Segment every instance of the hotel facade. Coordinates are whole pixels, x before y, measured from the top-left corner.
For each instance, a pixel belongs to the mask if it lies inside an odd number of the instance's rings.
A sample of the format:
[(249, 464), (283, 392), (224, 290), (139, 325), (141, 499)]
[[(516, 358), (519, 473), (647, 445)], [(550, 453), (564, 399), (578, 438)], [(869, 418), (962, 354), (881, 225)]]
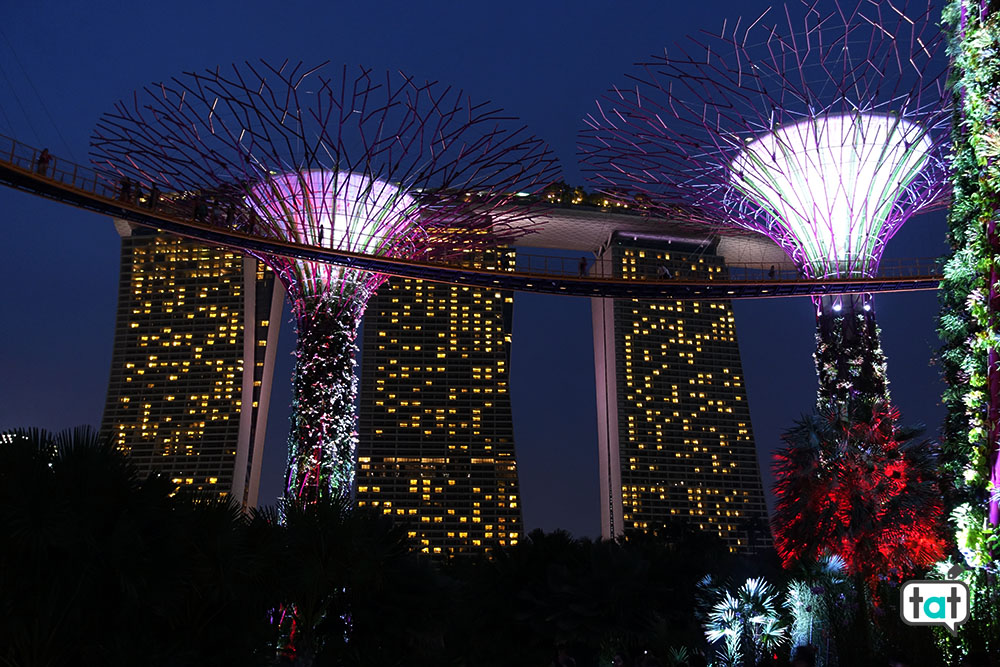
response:
[[(484, 288), (439, 284), (412, 279), (390, 278), (369, 302), (363, 326), (357, 479), (357, 504), (374, 507), (404, 525), (415, 549), (442, 558), (480, 554), (517, 543), (523, 532), (510, 396), (510, 359), (513, 294)], [(516, 251), (507, 248), (485, 256), (483, 263), (513, 271)]]
[[(606, 539), (633, 530), (648, 531), (670, 526), (701, 530), (719, 537), (732, 551), (747, 551), (771, 545), (766, 510), (731, 302), (724, 300), (662, 300), (594, 298), (592, 304), (597, 394), (602, 533)], [(713, 241), (650, 235), (615, 234), (599, 255), (597, 266), (606, 275), (627, 279), (725, 280), (728, 267)]]
[(283, 303), (283, 289), (270, 270), (256, 260), (225, 248), (214, 247), (114, 220), (122, 241), (117, 313), (110, 379), (101, 429), (144, 475), (158, 474), (170, 479), (176, 489), (202, 498), (229, 498), (245, 508), (256, 506), (275, 352)]

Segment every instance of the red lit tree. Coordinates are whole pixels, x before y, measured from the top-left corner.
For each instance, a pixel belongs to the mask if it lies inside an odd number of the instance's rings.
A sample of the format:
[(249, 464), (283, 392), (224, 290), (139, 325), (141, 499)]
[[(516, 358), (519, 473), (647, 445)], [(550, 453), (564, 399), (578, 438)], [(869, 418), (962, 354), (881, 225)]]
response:
[(775, 455), (777, 505), (772, 524), (777, 549), (786, 567), (798, 562), (815, 563), (825, 552), (842, 557), (850, 574), (871, 591), (881, 576), (896, 582), (942, 558), (945, 551), (943, 501), (936, 474), (936, 443), (918, 438), (923, 428), (898, 427), (899, 410), (883, 402), (820, 406), (815, 414), (806, 416), (782, 436), (787, 445)]

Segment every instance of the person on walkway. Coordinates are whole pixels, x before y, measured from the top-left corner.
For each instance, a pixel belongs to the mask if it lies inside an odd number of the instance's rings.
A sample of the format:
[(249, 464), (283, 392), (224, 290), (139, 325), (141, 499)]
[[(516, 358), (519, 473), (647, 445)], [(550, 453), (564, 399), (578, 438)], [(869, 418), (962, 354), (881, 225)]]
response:
[(581, 256), (579, 262), (578, 269), (579, 273), (579, 277), (586, 277), (587, 267), (587, 260), (585, 256)]
[(147, 201), (148, 207), (153, 210), (157, 210), (159, 207), (161, 194), (156, 184), (154, 182), (151, 186), (149, 197)]
[(204, 222), (209, 212), (208, 206), (203, 196), (198, 196), (195, 202), (194, 213), (194, 219), (199, 222)]
[(127, 202), (131, 200), (132, 190), (131, 180), (127, 177), (122, 177), (119, 183), (119, 200), (122, 201)]
[(768, 273), (768, 277), (773, 280), (775, 278), (776, 272), (775, 265), (771, 265), (771, 266)]
[(51, 160), (51, 156), (47, 148), (43, 148), (36, 161), (36, 173), (45, 177), (49, 163)]

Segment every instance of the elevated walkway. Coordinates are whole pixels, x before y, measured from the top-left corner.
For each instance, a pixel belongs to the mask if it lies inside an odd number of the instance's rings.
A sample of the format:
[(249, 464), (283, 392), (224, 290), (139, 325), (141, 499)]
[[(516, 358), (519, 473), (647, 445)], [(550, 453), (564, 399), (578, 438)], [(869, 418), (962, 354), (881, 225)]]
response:
[[(590, 263), (582, 276), (578, 258), (537, 254), (519, 249), (516, 270), (506, 271), (459, 258), (445, 262), (408, 261), (332, 250), (255, 236), (197, 220), (189, 207), (175, 206), (166, 195), (153, 202), (148, 193), (120, 193), (114, 176), (58, 158), (6, 137), (0, 136), (0, 181), (2, 185), (93, 212), (212, 244), (307, 260), (333, 263), (385, 274), (455, 284), (509, 290), (593, 297), (670, 299), (731, 299), (884, 292), (936, 289), (943, 273), (937, 259), (914, 259), (883, 261), (877, 277), (816, 280), (801, 277), (794, 269), (783, 264), (744, 262), (729, 265), (728, 274), (710, 282), (678, 275), (642, 275), (627, 280), (601, 274), (603, 263)], [(520, 242), (528, 246), (530, 236)]]

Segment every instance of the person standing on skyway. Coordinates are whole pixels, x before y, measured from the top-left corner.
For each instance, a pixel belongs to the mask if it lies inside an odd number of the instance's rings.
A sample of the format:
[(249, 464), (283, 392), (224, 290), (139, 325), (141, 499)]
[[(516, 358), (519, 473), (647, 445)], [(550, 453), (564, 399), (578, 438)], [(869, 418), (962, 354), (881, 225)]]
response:
[(36, 173), (45, 177), (51, 157), (51, 156), (47, 148), (44, 148), (39, 155), (36, 162)]

